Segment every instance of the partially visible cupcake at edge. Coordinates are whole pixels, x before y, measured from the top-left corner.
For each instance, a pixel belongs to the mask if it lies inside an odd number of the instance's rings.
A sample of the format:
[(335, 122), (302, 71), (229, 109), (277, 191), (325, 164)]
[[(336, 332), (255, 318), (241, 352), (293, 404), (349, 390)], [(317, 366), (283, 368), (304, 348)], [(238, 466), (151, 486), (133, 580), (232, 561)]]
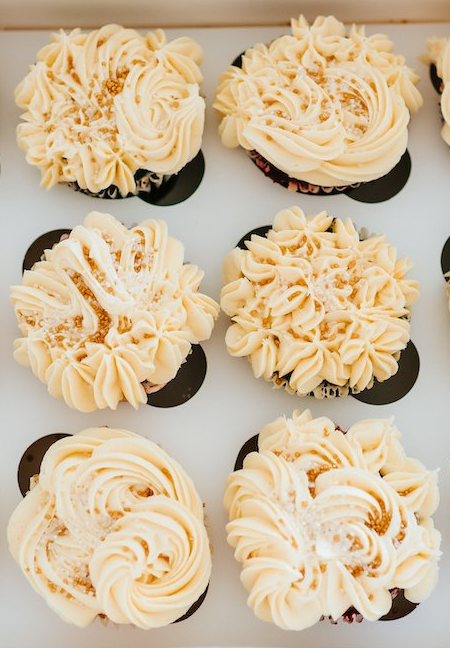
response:
[(425, 58), (428, 63), (435, 66), (437, 75), (441, 81), (441, 88), (440, 105), (444, 124), (441, 131), (442, 136), (445, 142), (450, 146), (450, 37), (448, 38), (432, 38), (428, 40), (428, 54)]
[(291, 20), (292, 33), (276, 39), (269, 44), (258, 44), (243, 53), (241, 67), (232, 66), (222, 75), (213, 105), (222, 117), (219, 130), (223, 144), (228, 147), (243, 147), (253, 161), (267, 176), (291, 190), (306, 193), (328, 192), (344, 189), (385, 176), (399, 161), (407, 146), (410, 113), (417, 111), (422, 105), (422, 98), (416, 86), (419, 76), (406, 65), (404, 57), (392, 52), (394, 45), (387, 36), (380, 34), (366, 36), (364, 27), (352, 26), (349, 30), (333, 16), (319, 17), (310, 25), (304, 17)]
[(132, 624), (143, 629), (165, 626), (183, 617), (207, 589), (211, 571), (211, 552), (204, 522), (203, 503), (192, 481), (180, 465), (158, 446), (147, 439), (127, 431), (107, 428), (91, 428), (55, 442), (46, 453), (34, 485), (12, 514), (7, 532), (10, 551), (32, 587), (64, 621), (83, 628), (99, 617), (120, 624)]
[(417, 605), (429, 597), (437, 583), (441, 536), (434, 526), (432, 518), (439, 501), (436, 474), (428, 470), (418, 461), (407, 456), (400, 442), (400, 434), (390, 419), (364, 420), (354, 425), (344, 434), (330, 419), (323, 417), (314, 419), (308, 410), (301, 412), (296, 410), (290, 419), (281, 417), (268, 425), (259, 434), (258, 451), (246, 455), (242, 467), (228, 476), (224, 502), (230, 519), (227, 529), (228, 542), (234, 548), (236, 560), (242, 563), (241, 580), (248, 593), (247, 603), (258, 618), (287, 630), (303, 630), (328, 617), (335, 621), (375, 621), (388, 614), (398, 595)]
[(108, 25), (87, 34), (76, 29), (67, 34), (63, 31), (53, 34), (51, 42), (39, 51), (36, 62), (15, 90), (16, 103), (24, 112), (17, 133), (18, 144), (26, 151), (26, 160), (41, 170), (41, 184), (48, 189), (59, 183), (70, 183), (73, 187), (97, 196), (113, 198), (136, 194), (140, 190), (149, 192), (159, 188), (196, 156), (201, 146), (204, 123), (205, 103), (198, 88), (203, 79), (199, 67), (203, 56), (201, 47), (190, 38), (184, 37), (168, 42), (163, 31), (159, 30), (142, 35), (133, 30), (114, 25)]
[(372, 235), (362, 240), (351, 221), (332, 217), (325, 212), (307, 217), (298, 206), (280, 211), (266, 237), (253, 234), (245, 244), (247, 249), (234, 248), (227, 256), (224, 263), (224, 286), (221, 292), (221, 307), (232, 320), (226, 334), (226, 344), (230, 355), (249, 359), (255, 377), (261, 377), (300, 396), (312, 394), (317, 398), (341, 396), (371, 388), (375, 381), (384, 382), (397, 372), (400, 355), (410, 339), (410, 308), (419, 296), (418, 282), (405, 278), (412, 265), (406, 258), (397, 258), (396, 249), (382, 236)]
[(45, 252), (44, 259), (24, 273), (22, 285), (12, 286), (11, 298), (22, 335), (15, 342), (14, 358), (20, 363), (31, 368), (34, 374), (47, 385), (49, 393), (56, 398), (63, 398), (70, 407), (87, 412), (108, 407), (115, 409), (120, 401), (125, 400), (135, 407), (147, 401), (147, 394), (157, 390), (173, 379), (195, 344), (210, 337), (220, 307), (214, 300), (198, 291), (204, 273), (195, 265), (183, 263), (184, 248), (181, 242), (169, 236), (164, 221), (146, 220), (129, 230), (107, 213), (92, 212), (85, 219), (82, 225), (75, 227), (67, 238)]

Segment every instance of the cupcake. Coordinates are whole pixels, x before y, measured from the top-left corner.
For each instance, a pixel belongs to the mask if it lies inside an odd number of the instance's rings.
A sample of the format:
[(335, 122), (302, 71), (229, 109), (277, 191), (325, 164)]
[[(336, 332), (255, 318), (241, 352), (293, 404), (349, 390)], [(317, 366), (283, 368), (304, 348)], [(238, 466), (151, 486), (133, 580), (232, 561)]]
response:
[(406, 150), (410, 113), (419, 109), (423, 101), (416, 85), (420, 77), (405, 65), (404, 57), (392, 53), (393, 43), (384, 35), (365, 36), (364, 28), (352, 26), (347, 35), (345, 26), (332, 16), (316, 18), (312, 26), (301, 16), (291, 22), (292, 34), (275, 39), (270, 45), (259, 44), (243, 53), (241, 67), (231, 66), (221, 78), (214, 105), (222, 118), (219, 130), (223, 144), (228, 147), (243, 147), (257, 167), (273, 180), (292, 191), (307, 193), (331, 193), (382, 177), (395, 167)]
[(128, 431), (94, 427), (55, 442), (45, 454), (37, 482), (13, 512), (7, 531), (10, 550), (32, 587), (64, 621), (83, 628), (100, 616), (118, 624), (131, 624), (146, 629), (167, 625), (181, 618), (207, 589), (211, 571), (211, 556), (208, 538), (204, 524), (203, 505), (192, 481), (179, 464), (154, 443)]
[(26, 160), (40, 169), (42, 186), (49, 188), (59, 183), (69, 183), (73, 187), (91, 195), (115, 198), (159, 190), (200, 151), (204, 122), (205, 103), (198, 90), (202, 79), (198, 65), (202, 59), (202, 49), (192, 39), (185, 37), (168, 42), (162, 30), (142, 35), (131, 29), (125, 29), (117, 25), (108, 25), (89, 33), (82, 33), (78, 28), (67, 34), (63, 31), (53, 35), (50, 43), (39, 51), (36, 62), (15, 90), (16, 103), (24, 112), (17, 133), (18, 143), (26, 152)]
[(440, 102), (442, 116), (444, 123), (441, 133), (445, 142), (450, 146), (450, 38), (433, 38), (428, 40), (428, 55), (426, 58), (427, 62), (432, 66), (432, 70), (438, 78), (439, 86), (439, 90), (441, 95)]
[(47, 385), (49, 393), (56, 398), (63, 398), (70, 407), (86, 412), (108, 407), (115, 409), (120, 401), (125, 400), (135, 407), (147, 401), (147, 394), (172, 380), (191, 351), (191, 346), (210, 337), (219, 308), (213, 300), (197, 290), (204, 274), (197, 266), (183, 263), (184, 249), (182, 243), (168, 235), (164, 221), (147, 220), (129, 230), (108, 214), (92, 212), (85, 218), (83, 225), (75, 227), (67, 238), (45, 252), (44, 259), (24, 273), (22, 285), (11, 287), (11, 298), (22, 335), (14, 344), (16, 361), (30, 367), (34, 374)]
[(360, 421), (344, 433), (328, 418), (313, 419), (308, 409), (302, 413), (294, 410), (292, 420), (281, 417), (264, 428), (258, 438), (259, 451), (247, 455), (241, 468), (228, 477), (224, 501), (230, 520), (227, 526), (228, 543), (235, 549), (235, 558), (242, 563), (241, 581), (249, 594), (248, 603), (258, 618), (289, 630), (303, 630), (327, 616), (333, 619), (378, 620), (389, 613), (395, 595), (417, 604), (429, 596), (437, 582), (440, 535), (434, 528), (431, 516), (437, 508), (439, 498), (435, 473), (428, 472), (419, 461), (407, 457), (399, 441), (400, 434), (389, 418)]
[(395, 249), (380, 235), (361, 240), (352, 222), (333, 218), (325, 212), (306, 217), (300, 208), (292, 207), (278, 213), (266, 237), (254, 235), (246, 242), (247, 250), (236, 248), (226, 257), (224, 265), (224, 286), (221, 293), (221, 307), (233, 321), (226, 334), (226, 344), (230, 355), (249, 358), (255, 377), (261, 377), (300, 396), (311, 394), (318, 398), (355, 393), (372, 387), (375, 381), (384, 382), (397, 372), (400, 354), (410, 340), (409, 307), (418, 298), (418, 283), (404, 278), (411, 266), (407, 259), (397, 259)]

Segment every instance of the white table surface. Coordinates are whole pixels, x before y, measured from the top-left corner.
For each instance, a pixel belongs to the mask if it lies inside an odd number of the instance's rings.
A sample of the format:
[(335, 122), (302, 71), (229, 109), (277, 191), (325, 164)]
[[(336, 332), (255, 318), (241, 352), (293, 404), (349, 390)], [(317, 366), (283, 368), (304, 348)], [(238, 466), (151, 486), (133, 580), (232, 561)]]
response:
[[(0, 209), (2, 229), (0, 240), (0, 376), (2, 449), (0, 456), (0, 648), (142, 648), (152, 645), (164, 648), (187, 646), (266, 646), (322, 648), (450, 647), (449, 593), (450, 581), (450, 491), (448, 464), (450, 456), (450, 413), (448, 389), (450, 374), (450, 314), (440, 267), (441, 248), (450, 234), (450, 151), (441, 139), (438, 98), (429, 80), (427, 67), (418, 60), (428, 36), (450, 34), (450, 24), (368, 27), (369, 34), (383, 30), (393, 37), (397, 47), (420, 72), (425, 105), (411, 120), (409, 149), (412, 159), (412, 174), (402, 193), (382, 204), (364, 204), (342, 196), (319, 197), (295, 195), (273, 184), (254, 167), (241, 150), (224, 149), (217, 134), (218, 119), (210, 108), (220, 72), (247, 46), (279, 36), (280, 28), (193, 29), (188, 32), (204, 46), (205, 60), (203, 67), (208, 112), (203, 148), (206, 161), (206, 173), (198, 191), (184, 203), (170, 207), (151, 206), (138, 199), (100, 201), (59, 186), (48, 192), (39, 187), (39, 172), (26, 164), (23, 152), (16, 146), (14, 129), (20, 114), (13, 101), (13, 90), (48, 37), (46, 32), (0, 32)], [(421, 297), (413, 312), (412, 338), (420, 353), (421, 368), (417, 384), (402, 400), (387, 406), (370, 406), (350, 398), (327, 402), (294, 397), (253, 376), (248, 362), (228, 356), (224, 343), (227, 319), (222, 315), (209, 342), (203, 344), (209, 362), (205, 385), (189, 403), (168, 410), (142, 406), (137, 412), (123, 403), (116, 412), (103, 410), (89, 415), (70, 410), (63, 402), (51, 398), (31, 372), (15, 363), (12, 357), (12, 341), (19, 334), (9, 300), (9, 285), (20, 282), (23, 256), (30, 243), (44, 231), (77, 225), (90, 210), (108, 211), (128, 225), (148, 217), (165, 218), (171, 234), (185, 242), (187, 258), (205, 268), (206, 276), (201, 289), (218, 299), (221, 285), (221, 261), (245, 232), (271, 221), (279, 209), (298, 203), (308, 214), (327, 209), (336, 216), (353, 218), (358, 225), (383, 234), (416, 264), (410, 276), (421, 280)], [(440, 468), (441, 506), (434, 519), (443, 536), (440, 580), (436, 592), (411, 615), (399, 621), (332, 626), (325, 621), (301, 633), (286, 632), (257, 620), (246, 604), (246, 594), (239, 580), (240, 565), (236, 563), (224, 535), (226, 516), (222, 506), (223, 483), (243, 442), (275, 417), (309, 406), (315, 415), (328, 415), (344, 428), (363, 418), (395, 416), (407, 453), (422, 460), (431, 469)], [(74, 432), (92, 425), (129, 428), (158, 442), (188, 470), (205, 500), (214, 548), (214, 564), (209, 592), (202, 607), (187, 621), (158, 630), (147, 631), (97, 622), (82, 630), (61, 621), (32, 590), (8, 552), (4, 533), (9, 515), (21, 497), (17, 484), (17, 465), (28, 444), (50, 432)]]

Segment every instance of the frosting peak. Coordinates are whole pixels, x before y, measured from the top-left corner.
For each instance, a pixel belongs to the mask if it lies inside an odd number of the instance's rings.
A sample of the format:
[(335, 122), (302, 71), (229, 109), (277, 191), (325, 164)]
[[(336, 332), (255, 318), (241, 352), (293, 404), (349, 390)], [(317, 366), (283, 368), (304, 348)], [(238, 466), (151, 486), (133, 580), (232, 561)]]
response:
[(304, 413), (295, 410), (291, 419), (279, 418), (264, 429), (259, 436), (259, 452), (246, 455), (243, 468), (229, 475), (224, 502), (229, 514), (228, 541), (235, 549), (235, 558), (243, 564), (241, 579), (249, 594), (248, 603), (258, 617), (286, 629), (299, 630), (312, 625), (324, 615), (336, 620), (352, 606), (367, 619), (375, 620), (387, 613), (392, 603), (390, 590), (397, 587), (405, 590), (405, 597), (416, 603), (428, 597), (436, 584), (440, 539), (430, 517), (436, 509), (439, 499), (435, 474), (428, 471), (419, 463), (406, 457), (399, 440), (400, 435), (391, 420), (368, 420), (357, 423), (345, 435), (327, 418), (313, 419), (307, 409)]
[(278, 169), (295, 179), (323, 186), (340, 186), (373, 180), (384, 175), (396, 165), (406, 148), (409, 114), (422, 106), (422, 98), (416, 87), (419, 77), (406, 66), (403, 57), (392, 53), (393, 43), (384, 35), (365, 36), (364, 29), (353, 26), (347, 35), (344, 25), (331, 16), (317, 18), (311, 26), (301, 15), (298, 20), (292, 20), (292, 34), (278, 38), (269, 45), (259, 44), (247, 50), (242, 58), (242, 68), (230, 67), (221, 78), (214, 105), (222, 116), (220, 132), (223, 143), (230, 147), (240, 146), (250, 151), (255, 150)]
[(83, 224), (74, 228), (69, 237), (45, 252), (45, 258), (24, 274), (23, 285), (11, 287), (11, 297), (22, 334), (15, 342), (15, 358), (22, 364), (30, 366), (39, 379), (47, 384), (51, 395), (64, 398), (69, 406), (84, 411), (109, 407), (115, 409), (120, 400), (127, 400), (135, 407), (148, 400), (142, 382), (147, 381), (153, 385), (163, 385), (174, 378), (180, 366), (189, 353), (192, 345), (209, 338), (220, 307), (211, 299), (197, 291), (204, 274), (197, 266), (183, 263), (184, 250), (181, 242), (168, 236), (164, 221), (147, 220), (129, 230), (109, 215), (93, 211), (86, 218)]
[(189, 38), (181, 38), (168, 42), (162, 29), (144, 36), (131, 29), (125, 29), (117, 25), (108, 25), (89, 33), (82, 33), (78, 28), (67, 34), (63, 31), (53, 34), (52, 41), (38, 53), (37, 61), (15, 91), (17, 105), (24, 110), (24, 122), (17, 127), (18, 144), (27, 151), (27, 162), (39, 166), (42, 176), (42, 185), (49, 188), (60, 182), (77, 182), (81, 188), (96, 193), (112, 185), (117, 186), (122, 196), (137, 191), (134, 175), (138, 169), (146, 169), (157, 174), (176, 174), (199, 152), (203, 130), (205, 103), (198, 91), (202, 78), (198, 65), (202, 59), (202, 48)]

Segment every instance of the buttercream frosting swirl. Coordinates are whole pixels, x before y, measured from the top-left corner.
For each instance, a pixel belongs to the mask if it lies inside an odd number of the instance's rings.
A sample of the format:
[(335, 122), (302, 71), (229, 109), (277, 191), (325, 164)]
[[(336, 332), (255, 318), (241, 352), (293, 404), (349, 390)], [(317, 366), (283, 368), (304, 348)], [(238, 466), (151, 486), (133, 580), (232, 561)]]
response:
[(345, 26), (331, 16), (317, 18), (311, 26), (302, 15), (298, 20), (291, 20), (292, 34), (278, 38), (269, 45), (259, 44), (243, 53), (241, 69), (232, 65), (221, 78), (214, 105), (222, 117), (220, 132), (223, 144), (229, 147), (241, 146), (250, 151), (255, 150), (278, 169), (292, 178), (323, 186), (340, 186), (373, 180), (386, 174), (396, 165), (407, 147), (407, 128), (411, 113), (422, 105), (422, 97), (416, 87), (419, 77), (414, 71), (406, 66), (404, 56), (392, 54), (393, 43), (384, 35), (365, 36), (364, 28), (353, 25), (347, 35)]
[(169, 624), (184, 615), (207, 588), (211, 570), (211, 554), (203, 517), (203, 505), (192, 481), (179, 464), (154, 443), (129, 431), (104, 428), (91, 428), (52, 444), (44, 457), (38, 481), (14, 511), (8, 526), (8, 540), (11, 552), (32, 586), (64, 621), (84, 627), (101, 614), (117, 624), (128, 623), (145, 629)]
[(319, 398), (327, 395), (323, 389), (329, 385), (337, 387), (341, 395), (371, 387), (375, 379), (382, 382), (397, 372), (399, 355), (410, 339), (409, 308), (418, 296), (418, 282), (404, 278), (411, 266), (406, 258), (397, 259), (396, 250), (381, 236), (373, 236), (361, 241), (351, 221), (334, 218), (322, 212), (314, 216), (306, 216), (299, 207), (291, 207), (278, 213), (266, 237), (254, 235), (246, 242), (247, 250), (236, 248), (227, 256), (224, 265), (224, 286), (221, 293), (221, 307), (233, 322), (226, 332), (226, 344), (231, 355), (249, 358), (255, 377), (262, 377), (301, 395), (312, 393)]
[(426, 58), (428, 63), (433, 63), (436, 67), (437, 73), (442, 81), (442, 88), (440, 105), (444, 122), (441, 133), (444, 140), (450, 147), (450, 38), (433, 38), (428, 40), (428, 55)]
[(12, 286), (11, 297), (22, 335), (15, 343), (14, 356), (19, 363), (31, 367), (35, 375), (46, 384), (51, 395), (63, 398), (70, 407), (86, 412), (107, 407), (115, 409), (120, 400), (126, 400), (135, 407), (148, 400), (142, 382), (163, 385), (172, 380), (190, 352), (192, 345), (209, 338), (219, 309), (215, 301), (197, 291), (204, 274), (197, 266), (183, 263), (184, 249), (180, 241), (168, 236), (167, 227), (163, 221), (147, 220), (129, 230), (107, 213), (91, 212), (80, 226), (74, 228), (69, 237), (45, 252), (45, 258), (24, 273), (22, 286)]
[(300, 630), (317, 623), (324, 614), (336, 620), (353, 605), (365, 619), (376, 620), (388, 612), (392, 603), (390, 589), (403, 588), (406, 598), (417, 604), (428, 597), (437, 582), (440, 535), (434, 528), (431, 516), (437, 507), (439, 498), (435, 473), (427, 471), (421, 463), (406, 456), (399, 440), (400, 435), (391, 420), (366, 420), (353, 425), (345, 435), (327, 417), (313, 419), (310, 412), (296, 410), (291, 419), (279, 418), (262, 430), (259, 436), (259, 451), (247, 455), (242, 468), (229, 476), (224, 500), (230, 520), (227, 526), (228, 541), (235, 550), (235, 557), (242, 565), (241, 580), (249, 594), (248, 604), (260, 619), (274, 623), (283, 629)]
[(113, 185), (124, 195), (136, 192), (135, 173), (139, 168), (166, 175), (178, 173), (199, 151), (203, 132), (205, 104), (198, 91), (202, 76), (198, 66), (203, 56), (200, 46), (187, 36), (168, 42), (162, 29), (143, 35), (113, 24), (88, 33), (76, 29), (68, 34), (63, 31), (53, 34), (51, 42), (37, 53), (37, 61), (15, 91), (16, 103), (24, 112), (17, 130), (18, 143), (26, 152), (28, 163), (39, 166), (42, 176), (41, 185), (49, 188), (60, 182), (77, 182), (80, 188), (96, 193)]

